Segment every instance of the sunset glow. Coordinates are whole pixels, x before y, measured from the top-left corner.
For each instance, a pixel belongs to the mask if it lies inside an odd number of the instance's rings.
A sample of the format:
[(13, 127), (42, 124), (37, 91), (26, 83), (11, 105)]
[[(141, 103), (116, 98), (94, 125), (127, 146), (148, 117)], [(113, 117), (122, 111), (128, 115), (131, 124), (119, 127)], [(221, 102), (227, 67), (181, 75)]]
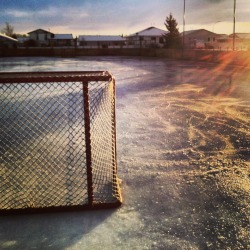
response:
[[(89, 1), (90, 0), (57, 1), (37, 1), (27, 0), (24, 5), (23, 1), (10, 0), (5, 0), (0, 2), (0, 28), (7, 22), (14, 26), (16, 33), (26, 33), (36, 29), (41, 28), (56, 33), (71, 33), (75, 35), (87, 34), (91, 35), (102, 35), (106, 34), (113, 35), (128, 35), (151, 26), (154, 26), (161, 29), (165, 29), (164, 22), (167, 15), (171, 12), (178, 22), (179, 31), (183, 31), (183, 1), (161, 0), (151, 1), (147, 0), (143, 1), (135, 0), (120, 0), (116, 1), (112, 0), (103, 1), (99, 0)], [(186, 30), (199, 29), (206, 29), (216, 33), (229, 34), (233, 34), (233, 0), (188, 0), (186, 3)], [(250, 11), (250, 2), (243, 0), (237, 0), (236, 17), (236, 32), (250, 32), (250, 18), (248, 14)]]

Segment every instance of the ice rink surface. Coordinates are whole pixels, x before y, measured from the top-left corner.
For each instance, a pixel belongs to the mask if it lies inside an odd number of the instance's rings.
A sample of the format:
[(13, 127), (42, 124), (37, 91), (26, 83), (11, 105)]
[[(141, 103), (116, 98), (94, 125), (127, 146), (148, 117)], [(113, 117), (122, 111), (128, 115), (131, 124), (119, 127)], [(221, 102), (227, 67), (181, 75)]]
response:
[(6, 216), (0, 216), (0, 249), (134, 249), (246, 249), (250, 248), (250, 93), (250, 68), (232, 65), (150, 58), (126, 57), (40, 58), (0, 58), (0, 71), (62, 71), (107, 70), (113, 74), (116, 80), (117, 150), (119, 176), (122, 180), (123, 205), (118, 209), (60, 213)]

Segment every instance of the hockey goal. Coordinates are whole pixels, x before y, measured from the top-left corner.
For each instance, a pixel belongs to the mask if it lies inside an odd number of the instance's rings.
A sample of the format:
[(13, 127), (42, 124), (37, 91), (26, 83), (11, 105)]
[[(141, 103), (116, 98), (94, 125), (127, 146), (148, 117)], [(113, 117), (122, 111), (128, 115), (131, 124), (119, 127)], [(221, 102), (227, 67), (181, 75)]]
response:
[(0, 212), (36, 210), (41, 210), (83, 208), (114, 207), (120, 205), (122, 200), (117, 176), (116, 153), (115, 89), (115, 79), (110, 73), (105, 71), (89, 72), (44, 72), (0, 73)]

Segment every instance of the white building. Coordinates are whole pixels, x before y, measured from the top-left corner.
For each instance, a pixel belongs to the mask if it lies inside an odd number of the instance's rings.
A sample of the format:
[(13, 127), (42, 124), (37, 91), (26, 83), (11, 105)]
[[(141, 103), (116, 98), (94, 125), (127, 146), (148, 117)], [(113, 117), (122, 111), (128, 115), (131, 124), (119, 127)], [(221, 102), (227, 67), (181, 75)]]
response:
[(148, 28), (143, 30), (135, 33), (126, 37), (128, 47), (135, 48), (162, 48), (164, 45), (164, 39), (163, 35), (168, 33), (168, 31), (160, 29), (154, 27), (150, 27)]
[(30, 40), (32, 40), (36, 42), (37, 46), (48, 46), (49, 44), (49, 40), (52, 38), (54, 38), (54, 34), (48, 31), (42, 29), (38, 29), (27, 33), (29, 36)]
[(75, 44), (72, 34), (54, 34), (54, 37), (49, 39), (49, 45), (52, 46), (74, 46)]
[(73, 38), (72, 34), (55, 34), (49, 31), (47, 31), (42, 29), (38, 29), (27, 33), (29, 34), (29, 39), (35, 43), (34, 46), (74, 46), (75, 43)]
[(125, 40), (123, 37), (119, 36), (113, 36), (95, 35), (80, 35), (78, 38), (78, 46), (86, 48), (122, 48), (125, 44)]

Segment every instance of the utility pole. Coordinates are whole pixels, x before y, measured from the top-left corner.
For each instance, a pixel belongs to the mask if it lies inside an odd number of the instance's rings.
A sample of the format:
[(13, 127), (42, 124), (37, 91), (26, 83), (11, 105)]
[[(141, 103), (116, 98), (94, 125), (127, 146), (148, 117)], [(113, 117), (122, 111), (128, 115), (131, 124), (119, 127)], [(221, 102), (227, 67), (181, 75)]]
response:
[(236, 13), (236, 0), (234, 0), (234, 7), (233, 22), (233, 52), (235, 49), (235, 27)]
[(183, 34), (182, 49), (182, 58), (184, 55), (184, 51), (185, 37), (185, 0), (184, 0), (183, 13)]

